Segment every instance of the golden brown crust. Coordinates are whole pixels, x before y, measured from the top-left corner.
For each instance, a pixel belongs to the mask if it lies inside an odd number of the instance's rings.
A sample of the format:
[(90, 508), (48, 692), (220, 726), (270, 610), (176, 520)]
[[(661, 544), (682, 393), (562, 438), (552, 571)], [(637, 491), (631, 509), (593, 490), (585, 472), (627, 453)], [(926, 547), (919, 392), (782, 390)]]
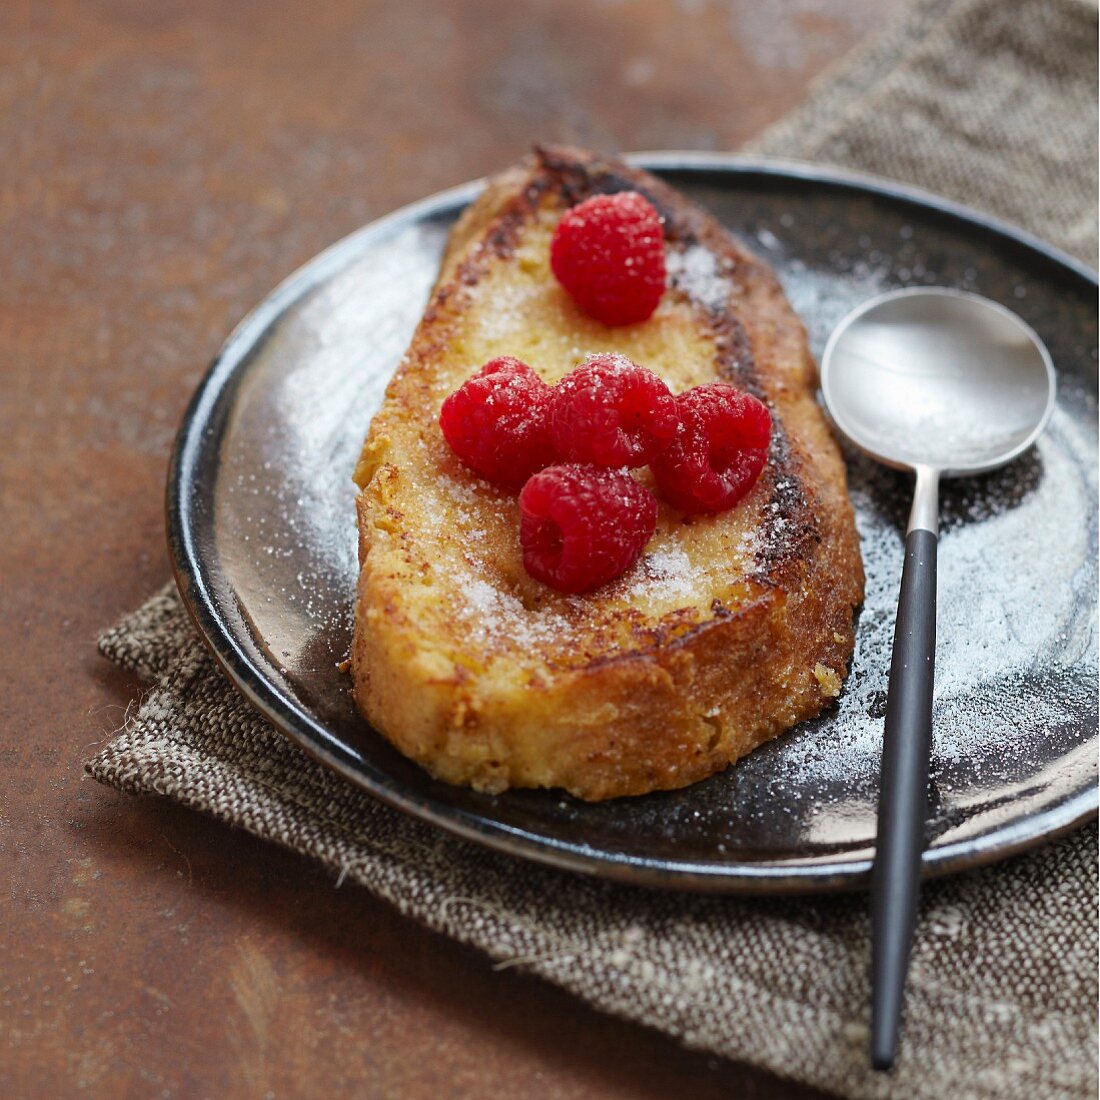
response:
[[(589, 800), (677, 787), (703, 778), (825, 706), (837, 692), (853, 647), (852, 611), (862, 597), (862, 568), (842, 461), (813, 397), (815, 373), (803, 330), (773, 273), (708, 216), (655, 178), (614, 160), (568, 149), (539, 149), (531, 160), (495, 178), (455, 225), (429, 305), (370, 431), (357, 471), (361, 566), (352, 661), (356, 700), (362, 711), (399, 749), (444, 779), (498, 791), (508, 786), (558, 786)], [(627, 576), (586, 598), (560, 596), (531, 580), (521, 568), (515, 499), (476, 480), (448, 452), (435, 423), (442, 399), (492, 354), (516, 354), (554, 381), (587, 351), (619, 349), (661, 373), (675, 391), (718, 377), (756, 393), (771, 406), (775, 427), (770, 463), (748, 499), (723, 516), (687, 520), (664, 505), (650, 552)], [(612, 331), (582, 316), (546, 274), (546, 241), (560, 211), (593, 193), (629, 189), (644, 192), (664, 216), (672, 283), (656, 316), (642, 325)]]

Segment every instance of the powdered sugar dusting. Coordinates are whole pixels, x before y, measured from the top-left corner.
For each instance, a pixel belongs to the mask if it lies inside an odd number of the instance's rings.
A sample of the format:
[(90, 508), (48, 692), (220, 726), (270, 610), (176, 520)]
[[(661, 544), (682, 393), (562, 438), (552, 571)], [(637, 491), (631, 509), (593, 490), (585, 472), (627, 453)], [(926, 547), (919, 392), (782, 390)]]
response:
[(666, 260), (666, 266), (672, 286), (686, 294), (694, 301), (711, 309), (721, 309), (728, 301), (732, 288), (726, 273), (732, 269), (732, 262), (727, 259), (720, 261), (711, 250), (699, 245), (692, 245), (682, 251), (669, 250)]
[[(1095, 584), (1095, 521), (1072, 531), (1062, 517), (1088, 514), (1096, 493), (1095, 479), (1082, 471), (1072, 436), (1076, 431), (1069, 419), (1057, 414), (1034, 455), (987, 479), (978, 491), (947, 482), (944, 494), (944, 526), (939, 547), (937, 672), (933, 746), (938, 761), (973, 761), (989, 755), (1004, 765), (1031, 752), (1036, 721), (1056, 727), (1080, 712), (1082, 681), (1042, 692), (1028, 686), (1029, 670), (1058, 679), (1058, 670), (1079, 666), (1095, 648), (1095, 625), (1085, 608), (1069, 613), (1065, 593)], [(836, 712), (827, 722), (809, 723), (774, 761), (786, 782), (851, 781), (861, 772), (870, 781), (877, 773), (898, 591), (904, 554), (902, 533), (907, 481), (854, 454), (850, 459), (850, 482), (867, 578), (865, 603), (860, 615), (851, 673)], [(1027, 577), (1028, 599), (1021, 601), (1021, 577)], [(1042, 468), (1045, 491), (1038, 492), (1035, 477)], [(882, 508), (892, 495), (896, 507)]]
[(694, 566), (686, 552), (679, 546), (674, 545), (645, 554), (632, 574), (634, 578), (622, 594), (629, 599), (644, 597), (657, 602), (672, 601), (686, 604), (692, 602), (707, 579), (706, 572)]
[[(1081, 712), (1081, 680), (1045, 692), (1026, 687), (1027, 670), (1051, 675), (1095, 660), (1095, 623), (1080, 601), (1067, 601), (1066, 594), (1096, 585), (1095, 464), (1081, 460), (1094, 447), (1071, 416), (1059, 409), (1034, 450), (995, 474), (942, 483), (943, 524), (938, 555), (938, 631), (934, 743), (937, 765), (992, 757), (1008, 768), (1032, 752), (1036, 724), (1056, 727)], [(836, 710), (765, 753), (760, 762), (782, 786), (876, 782), (898, 592), (904, 555), (903, 536), (911, 489), (907, 478), (853, 452), (847, 454), (850, 486), (867, 580), (851, 671)], [(818, 352), (833, 327), (855, 306), (892, 286), (886, 256), (875, 267), (864, 262), (845, 279), (795, 261), (779, 268), (789, 296), (801, 313)]]
[(472, 629), (476, 638), (484, 644), (498, 644), (505, 641), (521, 648), (559, 644), (570, 627), (561, 615), (549, 610), (536, 611), (525, 608), (521, 600), (484, 579), (474, 576), (464, 577), (459, 590), (458, 613), (466, 625)]
[(529, 317), (532, 305), (545, 291), (538, 283), (517, 279), (513, 280), (499, 280), (494, 289), (493, 309), (481, 311), (477, 314), (480, 336), (487, 341), (505, 342), (523, 337), (529, 324)]

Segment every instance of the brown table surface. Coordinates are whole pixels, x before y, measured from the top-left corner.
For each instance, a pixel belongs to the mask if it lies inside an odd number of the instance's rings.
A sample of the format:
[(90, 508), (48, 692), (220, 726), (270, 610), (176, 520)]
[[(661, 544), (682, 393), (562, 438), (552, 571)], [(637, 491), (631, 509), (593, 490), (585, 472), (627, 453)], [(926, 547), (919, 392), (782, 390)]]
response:
[(0, 906), (0, 1091), (4, 1096), (365, 1096), (764, 1097), (819, 1095), (758, 1071), (681, 1049), (667, 1038), (598, 1014), (551, 986), (513, 972), (494, 972), (483, 957), (412, 924), (359, 888), (342, 886), (303, 859), (164, 802), (127, 798), (82, 779), (81, 764), (120, 722), (139, 685), (96, 655), (95, 634), (167, 580), (162, 507), (166, 453), (184, 404), (229, 328), (277, 282), (323, 246), (396, 206), (509, 163), (538, 138), (612, 149), (733, 148), (800, 101), (811, 78), (885, 21), (900, 0), (485, 0), (285, 3), (274, 0), (10, 0), (0, 6), (0, 676), (0, 847), (8, 891)]

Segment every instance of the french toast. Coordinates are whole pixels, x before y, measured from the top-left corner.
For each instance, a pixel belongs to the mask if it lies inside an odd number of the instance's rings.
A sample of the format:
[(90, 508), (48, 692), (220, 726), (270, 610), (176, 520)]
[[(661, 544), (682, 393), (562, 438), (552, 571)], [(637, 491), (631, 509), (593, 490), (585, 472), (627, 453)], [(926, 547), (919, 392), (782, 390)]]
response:
[[(772, 271), (713, 219), (661, 181), (614, 159), (567, 148), (539, 148), (529, 159), (493, 179), (453, 229), (428, 306), (372, 424), (356, 471), (360, 566), (351, 665), (356, 703), (367, 719), (401, 751), (441, 779), (497, 793), (509, 787), (557, 787), (587, 801), (675, 788), (703, 779), (826, 706), (839, 692), (853, 650), (853, 611), (862, 598), (863, 571), (843, 462), (814, 398), (816, 375), (805, 332)], [(728, 381), (765, 401), (773, 416), (769, 461), (751, 493), (728, 512), (687, 517), (662, 502), (655, 532), (642, 558), (618, 579), (585, 596), (566, 596), (533, 580), (522, 567), (517, 498), (478, 479), (451, 453), (438, 427), (441, 402), (482, 364), (501, 354), (520, 358), (552, 384), (591, 352), (618, 351), (660, 375), (675, 394), (705, 382)], [(670, 285), (649, 321), (611, 329), (585, 315), (549, 272), (549, 241), (562, 212), (593, 194), (640, 191), (663, 217)]]

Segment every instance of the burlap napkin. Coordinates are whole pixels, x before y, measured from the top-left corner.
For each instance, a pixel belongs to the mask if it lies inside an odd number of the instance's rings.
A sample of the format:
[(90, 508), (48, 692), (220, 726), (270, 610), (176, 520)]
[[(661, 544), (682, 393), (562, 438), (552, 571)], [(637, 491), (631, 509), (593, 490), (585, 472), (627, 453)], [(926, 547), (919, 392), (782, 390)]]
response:
[[(478, 849), (388, 810), (322, 769), (259, 718), (229, 686), (199, 641), (170, 587), (101, 639), (101, 651), (154, 685), (123, 730), (87, 766), (91, 776), (127, 791), (165, 795), (323, 861), (339, 881), (354, 880), (429, 926), (480, 948), (500, 964), (520, 966), (559, 984), (603, 1010), (651, 1025), (687, 1043), (852, 1097), (1089, 1097), (1096, 1095), (1096, 830), (1092, 826), (1037, 853), (927, 887), (913, 961), (903, 1053), (891, 1076), (876, 1075), (867, 1068), (869, 926), (866, 899), (738, 900), (659, 893), (605, 884), (525, 864)], [(980, 205), (1025, 226), (1092, 262), (1095, 253), (1097, 8), (1084, 0), (926, 0), (846, 66), (807, 105), (756, 143), (756, 151), (824, 160), (902, 179)]]

